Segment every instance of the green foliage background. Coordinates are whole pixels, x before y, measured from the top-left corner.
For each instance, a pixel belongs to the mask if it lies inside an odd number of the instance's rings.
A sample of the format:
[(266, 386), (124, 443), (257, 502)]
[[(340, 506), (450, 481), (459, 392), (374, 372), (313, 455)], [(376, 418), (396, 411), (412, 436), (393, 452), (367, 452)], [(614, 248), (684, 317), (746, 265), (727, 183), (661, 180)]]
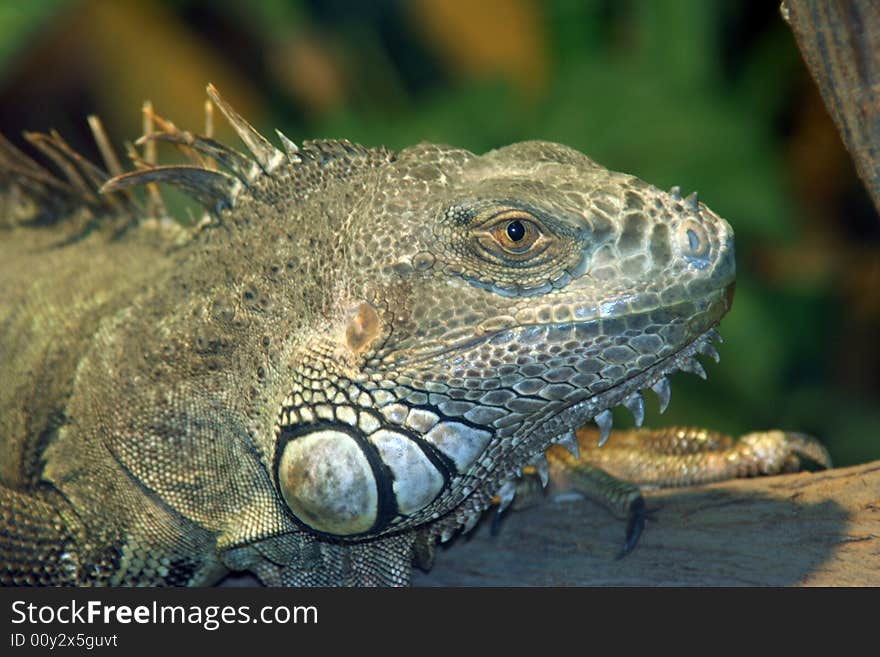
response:
[[(464, 74), (432, 47), (412, 17), (416, 3), (336, 1), (242, 3), (171, 0), (164, 2), (116, 3), (134, 11), (161, 12), (162, 20), (142, 26), (145, 43), (160, 36), (149, 31), (173, 25), (176, 43), (190, 38), (198, 52), (208, 52), (227, 77), (242, 81), (262, 128), (278, 127), (295, 138), (340, 137), (399, 148), (421, 140), (451, 143), (479, 152), (522, 139), (550, 139), (576, 147), (608, 167), (633, 173), (659, 186), (699, 190), (701, 198), (733, 224), (737, 235), (738, 286), (733, 310), (722, 324), (721, 364), (707, 363), (708, 384), (682, 373), (673, 378), (673, 403), (663, 417), (649, 399), (649, 424), (700, 424), (736, 434), (775, 426), (814, 433), (828, 445), (838, 465), (880, 458), (880, 348), (876, 345), (880, 323), (880, 234), (877, 217), (858, 183), (827, 118), (815, 119), (819, 101), (786, 25), (767, 3), (714, 0), (556, 0), (524, 4), (531, 8), (547, 74), (539, 89), (524, 90), (514, 74)], [(137, 80), (154, 79), (133, 55), (126, 80), (101, 78), (102, 62), (88, 46), (97, 42), (93, 3), (53, 0), (7, 1), (0, 3), (0, 129), (12, 138), (22, 129), (70, 128), (75, 144), (85, 112), (101, 113), (111, 128), (130, 127), (137, 105), (124, 120), (118, 108), (103, 102), (122, 87), (152, 98), (158, 91)], [(332, 103), (309, 104), (268, 61), (297, 39), (307, 39), (343, 72), (343, 91)], [(214, 75), (212, 65), (180, 58), (161, 70), (164, 77)], [(814, 159), (825, 185), (814, 191), (803, 158)], [(98, 54), (126, 62), (129, 43)], [(503, 25), (486, 24), (486, 39), (504, 38)], [(173, 120), (180, 107), (158, 108)], [(630, 418), (619, 414), (618, 425), (630, 425)], [(137, 132), (115, 135), (130, 140)]]

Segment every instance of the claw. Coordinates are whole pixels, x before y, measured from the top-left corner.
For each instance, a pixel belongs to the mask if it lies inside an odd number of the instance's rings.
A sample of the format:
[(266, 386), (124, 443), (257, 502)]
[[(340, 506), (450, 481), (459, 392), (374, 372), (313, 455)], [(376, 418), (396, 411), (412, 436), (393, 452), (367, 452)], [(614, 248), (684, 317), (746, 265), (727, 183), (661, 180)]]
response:
[(646, 512), (643, 498), (639, 495), (629, 506), (625, 543), (615, 559), (621, 559), (631, 552), (636, 546), (645, 526)]
[(830, 455), (825, 447), (812, 437), (805, 434), (793, 432), (786, 432), (786, 438), (791, 450), (799, 456), (806, 458), (822, 468), (827, 469), (832, 468), (832, 463)]
[(775, 474), (781, 471), (786, 471), (787, 461), (794, 457), (794, 471), (802, 469), (799, 459), (806, 459), (819, 468), (826, 469), (832, 466), (830, 456), (826, 449), (815, 438), (801, 433), (775, 430), (751, 433), (741, 437), (739, 443), (743, 445), (748, 445), (752, 453), (763, 455), (758, 459), (758, 466), (762, 474)]
[(492, 517), (489, 530), (490, 536), (495, 537), (500, 533), (501, 526), (501, 522), (504, 514), (500, 509)]
[(699, 210), (699, 203), (698, 194), (695, 190), (694, 192), (685, 198), (684, 202), (687, 207), (695, 212)]
[(679, 186), (674, 186), (670, 189), (669, 193), (673, 199), (677, 201), (682, 201), (681, 190)]

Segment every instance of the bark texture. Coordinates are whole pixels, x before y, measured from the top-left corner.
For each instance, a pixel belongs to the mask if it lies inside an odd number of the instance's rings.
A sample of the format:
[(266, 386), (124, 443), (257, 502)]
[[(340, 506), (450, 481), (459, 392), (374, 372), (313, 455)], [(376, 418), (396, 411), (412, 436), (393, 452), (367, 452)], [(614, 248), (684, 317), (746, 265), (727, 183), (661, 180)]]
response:
[(793, 31), (805, 62), (818, 85), (824, 100), (876, 208), (880, 213), (880, 4), (875, 0), (786, 0), (782, 4), (782, 13)]
[(429, 573), (415, 572), (414, 586), (564, 586), (607, 585), (668, 586), (809, 585), (880, 586), (880, 461), (820, 472), (730, 481), (699, 487), (646, 492), (646, 503), (653, 512), (637, 548), (622, 560), (615, 558), (623, 543), (625, 524), (594, 503), (549, 488), (545, 502), (528, 509), (508, 513), (494, 537), (486, 520), (469, 536), (459, 537), (449, 546), (438, 549), (435, 565)]

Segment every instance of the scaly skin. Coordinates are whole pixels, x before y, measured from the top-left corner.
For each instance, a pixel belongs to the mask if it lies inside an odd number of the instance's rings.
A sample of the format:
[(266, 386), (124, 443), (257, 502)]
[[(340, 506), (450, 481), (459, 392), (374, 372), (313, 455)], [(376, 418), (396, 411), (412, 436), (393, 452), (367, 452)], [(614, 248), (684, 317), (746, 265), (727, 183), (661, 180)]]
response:
[[(173, 142), (195, 157), (195, 167), (151, 167), (116, 177), (96, 192), (106, 176), (71, 154), (59, 137), (31, 136), (35, 144), (61, 164), (66, 180), (56, 180), (7, 146), (0, 147), (0, 268), (0, 368), (0, 578), (5, 583), (195, 585), (214, 583), (229, 571), (253, 571), (266, 585), (406, 584), (414, 557), (428, 563), (435, 543), (473, 525), (496, 496), (508, 502), (522, 467), (593, 418), (607, 435), (612, 406), (624, 404), (640, 416), (642, 387), (669, 395), (665, 376), (677, 370), (697, 371), (696, 352), (712, 353), (713, 328), (730, 306), (735, 275), (731, 227), (695, 198), (662, 192), (630, 175), (609, 171), (571, 148), (544, 142), (524, 142), (478, 156), (460, 149), (423, 143), (396, 153), (339, 142), (315, 142), (278, 151), (209, 89), (209, 93), (248, 145), (247, 156), (151, 116), (161, 129), (148, 140)], [(138, 205), (127, 188), (157, 181), (184, 187), (214, 215), (191, 234), (162, 220), (160, 205)]]
[[(793, 432), (773, 431), (752, 432), (735, 440), (728, 435), (692, 427), (615, 431), (609, 444), (599, 447), (599, 432), (583, 427), (576, 432), (576, 445), (571, 453), (556, 445), (547, 450), (547, 477), (552, 478), (558, 491), (569, 490), (576, 491), (601, 503), (618, 516), (628, 520), (626, 537), (620, 557), (634, 548), (645, 525), (646, 508), (641, 489), (691, 486), (730, 479), (799, 471), (804, 464), (816, 468), (832, 467), (828, 451), (812, 437)], [(541, 499), (540, 474), (527, 471), (516, 489), (523, 492), (516, 500), (524, 506)]]

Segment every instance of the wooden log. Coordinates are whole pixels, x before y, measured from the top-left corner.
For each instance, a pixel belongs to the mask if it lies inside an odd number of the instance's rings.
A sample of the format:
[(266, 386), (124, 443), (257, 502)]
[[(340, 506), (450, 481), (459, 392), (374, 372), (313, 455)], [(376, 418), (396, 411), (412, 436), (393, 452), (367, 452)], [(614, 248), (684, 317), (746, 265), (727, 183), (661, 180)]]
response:
[(625, 523), (590, 501), (560, 494), (551, 487), (543, 503), (523, 511), (508, 512), (496, 536), (492, 536), (487, 518), (468, 536), (461, 536), (438, 550), (434, 566), (428, 573), (415, 572), (414, 586), (556, 586), (611, 585), (666, 586), (813, 585), (880, 586), (880, 460), (867, 464), (818, 472), (729, 481), (698, 487), (645, 492), (647, 506), (655, 509), (636, 549), (621, 560), (615, 558), (623, 542)]
[(857, 171), (870, 194), (876, 208), (880, 213), (880, 3), (875, 0), (784, 0), (781, 6), (782, 14), (792, 29), (803, 57), (822, 94), (825, 103), (856, 166)]

